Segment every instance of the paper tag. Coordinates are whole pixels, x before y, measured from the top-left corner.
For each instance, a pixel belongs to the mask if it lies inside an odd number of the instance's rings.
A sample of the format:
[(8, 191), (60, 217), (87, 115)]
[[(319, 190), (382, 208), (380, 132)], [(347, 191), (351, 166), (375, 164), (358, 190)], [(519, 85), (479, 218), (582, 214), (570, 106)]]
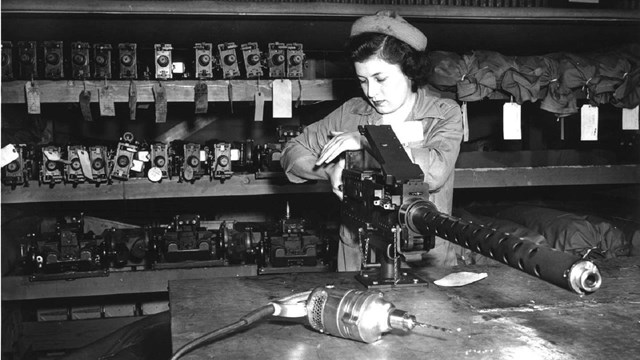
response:
[(467, 103), (465, 102), (464, 101), (461, 107), (463, 126), (463, 141), (465, 142), (469, 141), (469, 133), (468, 118)]
[(143, 162), (149, 162), (150, 160), (150, 152), (148, 151), (138, 151), (136, 155), (137, 159)]
[(112, 86), (107, 85), (99, 89), (99, 98), (100, 116), (115, 116), (115, 107), (113, 97), (113, 92), (114, 90)]
[(200, 150), (199, 155), (199, 160), (202, 162), (206, 162), (207, 160), (207, 152), (204, 150)]
[(93, 121), (90, 107), (91, 97), (91, 92), (87, 90), (84, 90), (80, 92), (79, 97), (79, 101), (81, 113), (85, 121)]
[(489, 275), (486, 273), (460, 272), (450, 274), (440, 279), (434, 281), (434, 284), (444, 287), (454, 287), (463, 286), (484, 279)]
[(230, 149), (230, 155), (231, 161), (236, 161), (240, 160), (240, 153), (239, 149)]
[(396, 124), (391, 126), (396, 136), (403, 146), (408, 146), (409, 143), (423, 140), (423, 127), (421, 121), (407, 121), (402, 123)]
[(636, 108), (631, 109), (623, 108), (622, 111), (622, 130), (640, 130), (639, 110), (639, 106), (634, 107)]
[(136, 120), (137, 102), (137, 87), (134, 81), (130, 82), (129, 92), (129, 96), (128, 100), (129, 106), (129, 119), (132, 120)]
[(581, 107), (581, 141), (598, 141), (598, 108), (588, 104), (586, 104)]
[(198, 82), (194, 87), (195, 114), (203, 114), (207, 113), (208, 107), (208, 88), (206, 83), (202, 82)]
[(274, 80), (272, 84), (273, 88), (273, 118), (292, 118), (292, 85), (290, 80), (286, 79), (280, 79), (278, 80)]
[(166, 92), (164, 87), (159, 84), (153, 85), (153, 91), (155, 99), (155, 107), (156, 123), (165, 123), (166, 121), (167, 109), (167, 105)]
[(59, 152), (55, 152), (50, 150), (43, 150), (43, 153), (47, 159), (47, 160), (52, 161), (59, 161), (61, 160)]
[(261, 91), (257, 91), (254, 95), (255, 108), (254, 111), (254, 121), (263, 121), (264, 109), (264, 105), (265, 99), (264, 95)]
[(162, 180), (162, 175), (163, 177), (162, 171), (160, 168), (156, 167), (151, 167), (153, 168), (150, 168), (147, 174), (148, 179), (153, 182), (158, 182)]
[(9, 144), (7, 145), (1, 149), (0, 154), (0, 167), (3, 167), (15, 160), (18, 159), (19, 155), (18, 152), (13, 144)]
[(40, 101), (40, 96), (39, 87), (32, 82), (27, 82), (25, 85), (26, 98), (28, 114), (41, 114)]
[(518, 104), (513, 102), (509, 102), (504, 104), (503, 109), (503, 138), (506, 140), (521, 140), (522, 137), (521, 132), (521, 106)]
[(143, 170), (144, 162), (141, 161), (133, 158), (132, 163), (131, 171), (137, 172), (141, 172)]
[(85, 176), (91, 179), (93, 178), (93, 173), (91, 165), (91, 161), (88, 152), (85, 150), (80, 150), (77, 150), (78, 159), (79, 159), (83, 173)]

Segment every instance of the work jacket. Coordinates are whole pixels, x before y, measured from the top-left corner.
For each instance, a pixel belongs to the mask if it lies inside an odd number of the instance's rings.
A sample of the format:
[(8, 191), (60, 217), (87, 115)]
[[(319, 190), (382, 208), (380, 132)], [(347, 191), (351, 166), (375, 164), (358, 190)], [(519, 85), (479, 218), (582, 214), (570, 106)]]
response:
[[(424, 174), (424, 181), (428, 184), (430, 191), (429, 197), (439, 210), (447, 213), (451, 213), (454, 179), (454, 168), (463, 134), (461, 109), (454, 100), (439, 98), (419, 88), (413, 110), (405, 122), (421, 121), (423, 132), (422, 139), (404, 142), (402, 137), (398, 136), (415, 164), (420, 166)], [(308, 180), (328, 180), (328, 175), (325, 167), (316, 167), (310, 171), (309, 163), (315, 163), (321, 151), (330, 138), (331, 131), (354, 132), (361, 125), (380, 125), (383, 117), (363, 98), (352, 98), (323, 119), (306, 127), (301, 134), (287, 143), (281, 158), (281, 163), (290, 182), (299, 183)], [(436, 248), (430, 252), (436, 265), (456, 265), (456, 255), (452, 244), (438, 238)], [(343, 242), (349, 246), (356, 246), (357, 241), (342, 235)]]

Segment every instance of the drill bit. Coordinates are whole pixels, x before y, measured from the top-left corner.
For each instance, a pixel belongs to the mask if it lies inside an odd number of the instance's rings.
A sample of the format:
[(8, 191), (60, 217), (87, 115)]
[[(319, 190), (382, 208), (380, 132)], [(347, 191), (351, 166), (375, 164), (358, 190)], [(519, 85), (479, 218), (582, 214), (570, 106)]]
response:
[(415, 324), (415, 326), (431, 328), (432, 329), (441, 331), (447, 333), (453, 333), (453, 330), (446, 328), (438, 326), (420, 322), (416, 321)]

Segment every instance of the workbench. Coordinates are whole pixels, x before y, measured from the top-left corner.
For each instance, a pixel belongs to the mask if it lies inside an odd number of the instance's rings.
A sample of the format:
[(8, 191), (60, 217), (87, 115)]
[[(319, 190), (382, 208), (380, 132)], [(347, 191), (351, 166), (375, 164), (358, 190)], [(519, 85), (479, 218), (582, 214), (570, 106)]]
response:
[[(640, 359), (640, 256), (597, 261), (603, 277), (602, 287), (591, 295), (578, 295), (501, 264), (460, 266), (448, 269), (420, 268), (417, 272), (429, 281), (428, 286), (383, 289), (384, 297), (399, 308), (415, 315), (419, 321), (452, 329), (451, 333), (420, 327), (411, 332), (392, 331), (371, 345), (320, 333), (312, 329), (304, 319), (292, 320), (274, 317), (263, 319), (247, 329), (200, 347), (185, 355), (184, 359), (416, 359)], [(206, 333), (237, 321), (242, 316), (278, 298), (329, 284), (339, 288), (365, 289), (354, 278), (355, 273), (296, 273), (283, 275), (170, 281), (169, 285), (173, 350)], [(431, 281), (457, 271), (486, 272), (488, 277), (480, 281), (460, 287), (439, 287)]]

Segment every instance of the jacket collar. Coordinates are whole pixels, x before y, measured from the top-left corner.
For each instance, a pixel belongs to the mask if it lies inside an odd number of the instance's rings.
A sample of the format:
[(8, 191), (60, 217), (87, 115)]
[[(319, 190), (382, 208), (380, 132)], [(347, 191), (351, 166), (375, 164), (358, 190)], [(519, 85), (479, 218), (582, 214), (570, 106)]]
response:
[[(443, 118), (443, 116), (436, 105), (435, 107), (436, 102), (439, 98), (428, 91), (427, 89), (419, 88), (417, 94), (415, 103), (411, 113), (414, 121), (420, 121), (426, 118)], [(360, 101), (355, 104), (351, 110), (352, 114), (370, 117), (370, 123), (375, 124), (381, 119), (381, 115), (377, 112), (363, 96)]]

